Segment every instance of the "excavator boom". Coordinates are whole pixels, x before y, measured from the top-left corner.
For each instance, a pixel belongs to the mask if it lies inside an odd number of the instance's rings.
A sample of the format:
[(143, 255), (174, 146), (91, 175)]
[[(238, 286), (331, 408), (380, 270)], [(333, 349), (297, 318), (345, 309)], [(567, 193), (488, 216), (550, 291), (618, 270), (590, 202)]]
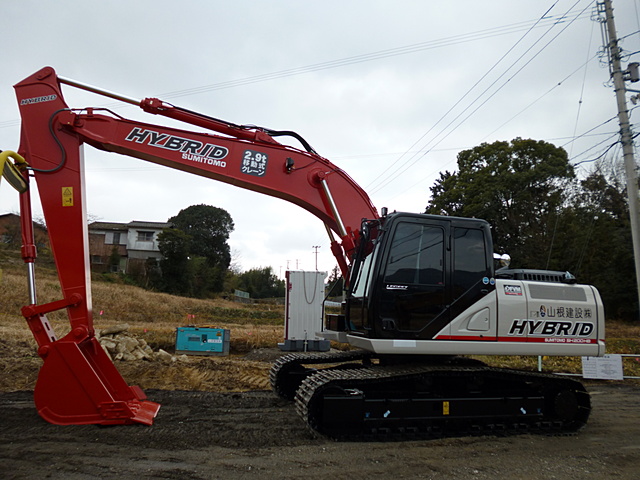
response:
[[(378, 214), (367, 195), (346, 173), (318, 154), (300, 137), (293, 133), (236, 125), (171, 105), (154, 98), (138, 101), (58, 76), (52, 68), (46, 67), (15, 85), (22, 121), (20, 155), (25, 158), (37, 184), (64, 298), (46, 305), (37, 305), (33, 277), (31, 303), (22, 311), (39, 345), (39, 353), (45, 362), (40, 372), (35, 392), (36, 406), (43, 417), (53, 423), (151, 423), (160, 406), (148, 401), (140, 389), (127, 386), (95, 338), (92, 312), (86, 207), (85, 170), (82, 145), (86, 143), (98, 149), (123, 154), (286, 200), (302, 207), (322, 220), (331, 234), (333, 251), (345, 276), (359, 236), (362, 218), (377, 218)], [(127, 120), (106, 110), (93, 108), (71, 109), (64, 100), (61, 84), (84, 89), (139, 106), (148, 113), (164, 116), (222, 134), (196, 132)], [(29, 191), (21, 194), (23, 232), (23, 256), (32, 277), (36, 253), (31, 231), (31, 212)], [(57, 339), (46, 317), (47, 312), (67, 309), (71, 330), (64, 338)], [(306, 151), (279, 143), (273, 136), (290, 134), (301, 141)], [(25, 172), (25, 183), (31, 179)]]

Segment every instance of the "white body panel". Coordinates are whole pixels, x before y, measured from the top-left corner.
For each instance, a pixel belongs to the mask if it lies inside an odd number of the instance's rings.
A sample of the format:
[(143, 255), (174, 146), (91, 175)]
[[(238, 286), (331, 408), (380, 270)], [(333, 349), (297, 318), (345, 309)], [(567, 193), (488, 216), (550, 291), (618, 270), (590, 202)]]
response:
[(604, 333), (604, 311), (598, 291), (593, 286), (498, 279), (496, 283), (496, 289), (454, 319), (431, 340), (372, 339), (350, 334), (336, 335), (334, 339), (343, 339), (355, 346), (382, 354), (456, 354), (503, 355), (595, 356), (601, 356), (605, 354)]

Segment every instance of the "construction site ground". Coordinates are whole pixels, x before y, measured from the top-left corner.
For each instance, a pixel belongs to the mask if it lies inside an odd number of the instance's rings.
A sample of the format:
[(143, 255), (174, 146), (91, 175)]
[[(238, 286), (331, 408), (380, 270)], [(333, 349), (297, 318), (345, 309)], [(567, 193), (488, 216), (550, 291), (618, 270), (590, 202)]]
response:
[[(38, 416), (33, 403), (33, 392), (29, 390), (8, 391), (5, 385), (0, 397), (0, 479), (54, 478), (67, 480), (117, 478), (152, 479), (235, 479), (258, 478), (299, 479), (312, 478), (343, 479), (401, 478), (452, 479), (637, 479), (640, 465), (640, 386), (626, 382), (590, 382), (586, 384), (592, 396), (593, 411), (588, 425), (576, 435), (566, 436), (525, 435), (506, 437), (466, 437), (426, 441), (338, 443), (312, 434), (297, 416), (294, 405), (275, 396), (266, 386), (266, 373), (273, 358), (274, 351), (260, 350), (244, 355), (218, 359), (189, 360), (208, 364), (210, 371), (198, 363), (197, 368), (208, 383), (219, 380), (220, 388), (209, 388), (205, 391), (145, 389), (149, 399), (163, 404), (153, 426), (59, 426), (48, 424)], [(174, 365), (161, 366), (139, 362), (136, 366), (119, 364), (124, 377), (139, 376), (141, 368), (154, 368), (158, 377), (178, 368)], [(39, 366), (37, 358), (24, 367), (5, 369), (4, 375), (28, 374)], [(222, 384), (230, 378), (245, 378), (245, 391), (230, 391)]]

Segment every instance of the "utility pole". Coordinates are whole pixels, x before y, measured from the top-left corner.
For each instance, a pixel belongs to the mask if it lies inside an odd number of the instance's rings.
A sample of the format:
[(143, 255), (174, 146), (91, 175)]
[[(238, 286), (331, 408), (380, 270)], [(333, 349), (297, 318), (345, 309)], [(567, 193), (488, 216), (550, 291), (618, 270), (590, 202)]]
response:
[(315, 270), (318, 271), (318, 249), (322, 246), (312, 246), (312, 247), (315, 251)]
[(613, 13), (612, 0), (604, 0), (604, 3), (597, 3), (598, 13), (602, 13), (602, 8), (604, 8), (606, 27), (604, 32), (607, 42), (606, 46), (610, 64), (610, 73), (614, 83), (614, 88), (617, 101), (620, 130), (620, 140), (622, 145), (627, 187), (631, 230), (632, 235), (638, 298), (640, 305), (640, 224), (639, 219), (640, 209), (638, 195), (638, 180), (634, 155), (633, 136), (631, 130), (627, 105), (625, 80), (638, 82), (638, 64), (629, 64), (628, 70), (622, 71), (621, 60), (622, 53), (619, 46)]

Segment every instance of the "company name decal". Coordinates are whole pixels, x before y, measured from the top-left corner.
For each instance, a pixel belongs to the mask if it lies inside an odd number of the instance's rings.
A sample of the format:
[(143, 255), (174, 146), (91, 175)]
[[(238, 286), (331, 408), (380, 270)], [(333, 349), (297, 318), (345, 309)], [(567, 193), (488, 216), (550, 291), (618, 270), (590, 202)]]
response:
[(147, 129), (141, 129), (135, 126), (125, 139), (128, 141), (145, 144), (150, 146), (174, 151), (181, 152), (183, 159), (215, 166), (226, 167), (226, 162), (221, 160), (225, 158), (229, 153), (228, 148), (185, 138), (162, 133)]
[(53, 101), (57, 99), (57, 95), (53, 94), (51, 95), (23, 99), (20, 101), (20, 105), (26, 105), (46, 102)]
[(532, 335), (556, 337), (560, 336), (569, 337), (589, 337), (594, 331), (594, 324), (590, 322), (547, 321), (541, 320), (531, 320), (527, 319), (523, 320), (517, 319), (513, 319), (508, 335), (515, 335), (519, 336)]
[(592, 309), (588, 307), (584, 308), (583, 307), (563, 306), (549, 306), (541, 305), (539, 310), (530, 312), (529, 316), (533, 318), (543, 318), (545, 317), (549, 318), (553, 317), (562, 318), (592, 318), (593, 314)]

